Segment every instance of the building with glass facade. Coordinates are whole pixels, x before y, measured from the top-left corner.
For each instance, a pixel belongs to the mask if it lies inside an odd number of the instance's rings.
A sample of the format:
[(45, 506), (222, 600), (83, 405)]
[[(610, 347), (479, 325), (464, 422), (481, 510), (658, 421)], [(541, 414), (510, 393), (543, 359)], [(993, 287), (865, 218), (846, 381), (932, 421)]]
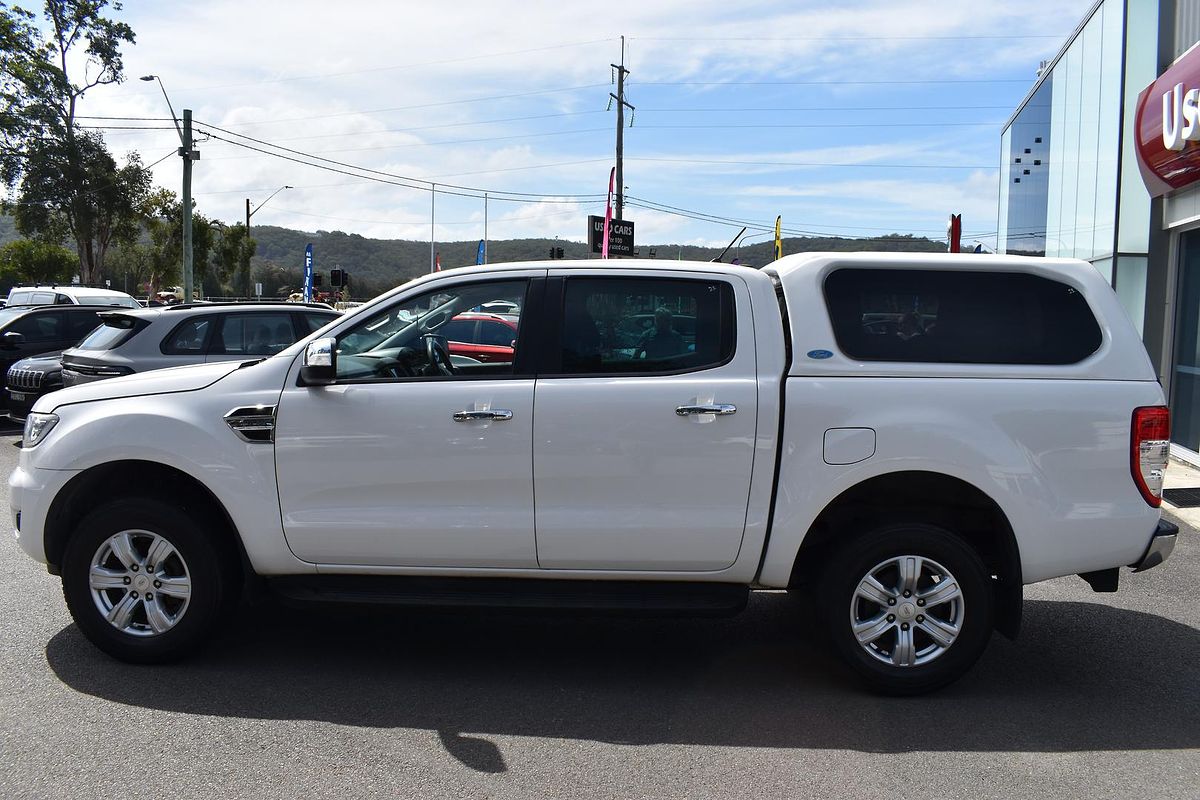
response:
[[(1043, 66), (1035, 83), (1002, 131), (998, 235), (998, 252), (1078, 258), (1089, 261), (1110, 281), (1143, 340), (1171, 401), (1176, 456), (1200, 463), (1200, 183), (1157, 195), (1143, 176), (1139, 147), (1139, 98), (1184, 56), (1200, 59), (1200, 49), (1189, 53), (1200, 38), (1200, 0), (1102, 0), (1095, 3), (1054, 59)], [(1151, 103), (1162, 104), (1162, 97), (1145, 95)]]

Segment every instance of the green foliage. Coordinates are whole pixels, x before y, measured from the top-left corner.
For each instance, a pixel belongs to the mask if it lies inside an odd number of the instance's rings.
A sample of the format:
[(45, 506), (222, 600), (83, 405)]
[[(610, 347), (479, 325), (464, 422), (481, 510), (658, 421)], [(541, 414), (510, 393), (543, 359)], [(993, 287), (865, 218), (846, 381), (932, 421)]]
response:
[(47, 283), (68, 281), (71, 277), (78, 263), (76, 256), (69, 250), (58, 245), (38, 240), (21, 239), (0, 246), (0, 281), (9, 286), (19, 282)]
[[(109, 0), (43, 0), (44, 40), (29, 10), (0, 3), (0, 139), (0, 183), (10, 186), (21, 183), (14, 211), (18, 229), (25, 234), (55, 240), (69, 236), (75, 242), (80, 263), (80, 277), (86, 283), (101, 279), (108, 247), (137, 235), (136, 210), (149, 188), (150, 176), (136, 156), (118, 167), (99, 135), (81, 130), (76, 123), (77, 104), (89, 89), (123, 80), (122, 44), (135, 41), (131, 27), (103, 16)], [(112, 3), (113, 10), (120, 10), (120, 3)]]
[(239, 223), (232, 226), (223, 226), (214, 250), (213, 261), (222, 284), (229, 284), (229, 294), (249, 295), (254, 287), (249, 286), (251, 274), (251, 260), (257, 248), (257, 242), (249, 236), (245, 225)]

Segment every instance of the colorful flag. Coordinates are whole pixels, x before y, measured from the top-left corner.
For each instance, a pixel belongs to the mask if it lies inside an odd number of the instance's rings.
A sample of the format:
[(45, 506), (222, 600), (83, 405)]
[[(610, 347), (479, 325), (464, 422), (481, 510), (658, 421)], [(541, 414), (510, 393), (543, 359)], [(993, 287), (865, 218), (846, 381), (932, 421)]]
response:
[(313, 293), (313, 281), (314, 267), (313, 246), (310, 242), (306, 247), (305, 253), (304, 266), (303, 298), (305, 302), (311, 302)]
[(781, 220), (781, 214), (777, 218), (775, 226), (775, 240), (774, 247), (776, 261), (782, 258)]
[(476, 264), (479, 265), (484, 265), (485, 244), (484, 240), (480, 239), (478, 244)]
[(612, 205), (615, 177), (615, 166), (610, 170), (610, 179), (606, 204), (606, 211), (603, 232), (601, 259), (608, 259), (609, 243), (609, 236), (612, 217)]
[(435, 255), (435, 271), (441, 271), (440, 256), (440, 251), (437, 251)]

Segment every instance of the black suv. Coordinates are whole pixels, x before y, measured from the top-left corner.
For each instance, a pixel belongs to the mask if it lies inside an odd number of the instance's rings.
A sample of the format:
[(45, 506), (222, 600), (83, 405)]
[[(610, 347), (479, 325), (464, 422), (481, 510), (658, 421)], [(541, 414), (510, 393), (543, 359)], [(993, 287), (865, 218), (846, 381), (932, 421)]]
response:
[[(26, 409), (41, 392), (40, 386), (32, 386), (32, 379), (23, 381), (22, 388), (13, 387), (8, 375), (10, 367), (20, 360), (33, 356), (60, 352), (76, 344), (101, 323), (97, 313), (112, 310), (111, 306), (54, 305), (50, 306), (11, 306), (0, 309), (0, 369), (6, 377), (6, 385), (10, 392), (16, 390), (18, 394), (32, 394), (27, 402), (21, 401)], [(0, 405), (8, 406), (9, 392), (2, 392), (0, 396)]]

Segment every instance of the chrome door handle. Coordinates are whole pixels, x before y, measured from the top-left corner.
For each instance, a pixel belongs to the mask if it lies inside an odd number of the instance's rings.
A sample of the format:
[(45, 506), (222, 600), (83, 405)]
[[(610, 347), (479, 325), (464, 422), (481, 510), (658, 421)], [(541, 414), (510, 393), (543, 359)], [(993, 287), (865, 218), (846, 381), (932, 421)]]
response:
[(499, 409), (494, 410), (480, 411), (460, 411), (453, 414), (454, 421), (477, 421), (484, 420), (489, 421), (493, 420), (502, 421), (511, 420), (513, 415), (511, 410)]
[(690, 415), (707, 414), (712, 414), (720, 416), (736, 414), (736, 406), (731, 404), (709, 404), (707, 405), (683, 405), (679, 406), (674, 410), (677, 415), (682, 417)]

